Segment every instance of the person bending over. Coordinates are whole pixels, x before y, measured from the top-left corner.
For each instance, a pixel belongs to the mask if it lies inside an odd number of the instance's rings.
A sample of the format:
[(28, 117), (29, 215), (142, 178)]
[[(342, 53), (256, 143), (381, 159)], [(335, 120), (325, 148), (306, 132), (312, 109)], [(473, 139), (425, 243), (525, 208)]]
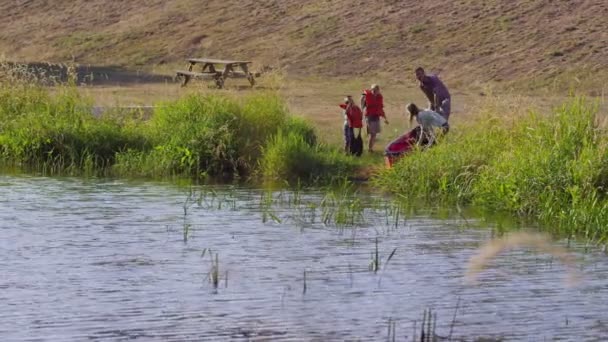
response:
[(415, 71), (416, 78), (418, 79), (420, 88), (424, 93), (428, 99), (430, 109), (442, 115), (448, 121), (451, 111), (451, 97), (447, 88), (437, 75), (430, 74), (426, 74), (422, 67), (418, 67)]
[(420, 139), (419, 141), (429, 140), (426, 146), (430, 146), (434, 144), (436, 139), (435, 128), (439, 128), (442, 130), (442, 134), (447, 134), (449, 130), (449, 125), (446, 119), (437, 112), (430, 110), (420, 110), (414, 103), (410, 103), (405, 107), (410, 116), (410, 123), (415, 119), (422, 128), (423, 135), (425, 139)]

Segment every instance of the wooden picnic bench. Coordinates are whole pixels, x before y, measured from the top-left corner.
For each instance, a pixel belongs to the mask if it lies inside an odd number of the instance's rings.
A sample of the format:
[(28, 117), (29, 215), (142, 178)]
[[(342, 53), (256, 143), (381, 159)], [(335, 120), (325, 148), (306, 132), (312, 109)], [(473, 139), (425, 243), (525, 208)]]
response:
[[(260, 76), (249, 72), (248, 65), (252, 62), (248, 61), (226, 60), (203, 58), (188, 58), (189, 65), (187, 71), (183, 70), (176, 71), (177, 77), (183, 77), (182, 86), (184, 86), (193, 78), (210, 79), (214, 80), (218, 88), (223, 88), (225, 80), (228, 78), (246, 78), (253, 88), (255, 84), (255, 77)], [(193, 71), (195, 64), (202, 64), (202, 68), (200, 72)], [(217, 69), (216, 65), (223, 65), (223, 68)]]

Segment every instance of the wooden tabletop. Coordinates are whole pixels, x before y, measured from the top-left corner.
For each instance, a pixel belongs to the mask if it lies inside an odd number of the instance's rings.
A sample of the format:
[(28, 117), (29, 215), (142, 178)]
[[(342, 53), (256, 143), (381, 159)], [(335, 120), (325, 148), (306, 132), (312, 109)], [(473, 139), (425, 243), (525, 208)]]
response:
[(200, 63), (221, 64), (248, 64), (253, 63), (250, 61), (244, 61), (224, 60), (217, 59), (201, 58), (191, 58), (187, 60), (191, 63)]

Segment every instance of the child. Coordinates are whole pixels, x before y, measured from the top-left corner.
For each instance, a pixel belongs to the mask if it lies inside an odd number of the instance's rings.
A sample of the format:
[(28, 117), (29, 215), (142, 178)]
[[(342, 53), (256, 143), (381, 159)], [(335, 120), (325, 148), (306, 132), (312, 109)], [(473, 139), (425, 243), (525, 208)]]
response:
[[(363, 149), (361, 135), (361, 131), (363, 124), (363, 115), (361, 110), (354, 102), (351, 96), (349, 95), (344, 98), (344, 103), (340, 104), (340, 107), (344, 109), (344, 140), (345, 144), (344, 148), (346, 153), (350, 153), (359, 156), (361, 155)], [(359, 132), (355, 137), (355, 128)]]

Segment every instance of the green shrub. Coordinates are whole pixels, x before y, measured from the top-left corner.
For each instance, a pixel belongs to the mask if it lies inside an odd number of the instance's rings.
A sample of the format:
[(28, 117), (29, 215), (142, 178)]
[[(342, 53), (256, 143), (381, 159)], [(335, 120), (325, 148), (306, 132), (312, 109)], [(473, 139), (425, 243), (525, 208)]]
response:
[(331, 182), (348, 176), (356, 166), (352, 157), (348, 157), (339, 151), (316, 145), (311, 144), (310, 137), (306, 137), (306, 131), (298, 130), (286, 132), (281, 130), (277, 134), (270, 138), (263, 152), (263, 156), (260, 163), (262, 175), (267, 179), (274, 180), (284, 180), (293, 181), (300, 180), (320, 182)]
[(470, 204), (492, 211), (501, 211), (538, 219), (565, 234), (578, 234), (597, 239), (605, 239), (608, 221), (606, 192), (608, 181), (608, 165), (607, 138), (595, 125), (597, 107), (587, 104), (583, 99), (576, 99), (557, 109), (554, 115), (540, 115), (532, 112), (521, 114), (512, 121), (509, 117), (487, 114), (473, 118), (475, 123), (459, 130), (454, 130), (437, 146), (425, 151), (416, 151), (400, 160), (394, 168), (381, 173), (376, 181), (380, 187), (411, 199), (421, 198)]
[[(192, 95), (159, 104), (146, 121), (138, 111), (113, 109), (98, 117), (93, 116), (91, 101), (80, 95), (75, 86), (59, 86), (53, 95), (47, 89), (32, 83), (18, 82), (13, 84), (0, 83), (0, 157), (4, 164), (50, 173), (102, 173), (115, 175), (157, 177), (176, 176), (200, 177), (211, 176), (248, 176), (255, 173), (275, 177), (315, 179), (326, 175), (343, 174), (350, 162), (338, 153), (317, 146), (317, 137), (314, 129), (305, 119), (289, 116), (284, 100), (274, 93), (257, 93), (244, 99), (223, 95)], [(268, 169), (264, 172), (255, 172), (262, 165)], [(276, 169), (274, 173), (267, 170)]]
[(82, 97), (71, 87), (60, 87), (57, 95), (51, 96), (40, 87), (30, 85), (18, 84), (15, 89), (4, 86), (0, 91), (0, 146), (1, 156), (5, 163), (49, 170), (68, 170), (74, 172), (79, 169), (103, 168), (114, 163), (115, 152), (127, 147), (144, 145), (143, 139), (140, 135), (125, 131), (124, 127), (113, 120), (105, 118), (95, 118), (91, 113), (91, 106), (88, 99)]
[(497, 150), (504, 148), (505, 142), (508, 138), (508, 129), (501, 126), (499, 118), (489, 115), (483, 115), (478, 125), (471, 130), (465, 130), (459, 131), (454, 129), (435, 146), (425, 150), (419, 149), (407, 155), (397, 162), (394, 168), (382, 170), (374, 181), (381, 187), (409, 198), (433, 201), (442, 201), (457, 200), (467, 204), (472, 198), (472, 183), (481, 168), (485, 166)]

